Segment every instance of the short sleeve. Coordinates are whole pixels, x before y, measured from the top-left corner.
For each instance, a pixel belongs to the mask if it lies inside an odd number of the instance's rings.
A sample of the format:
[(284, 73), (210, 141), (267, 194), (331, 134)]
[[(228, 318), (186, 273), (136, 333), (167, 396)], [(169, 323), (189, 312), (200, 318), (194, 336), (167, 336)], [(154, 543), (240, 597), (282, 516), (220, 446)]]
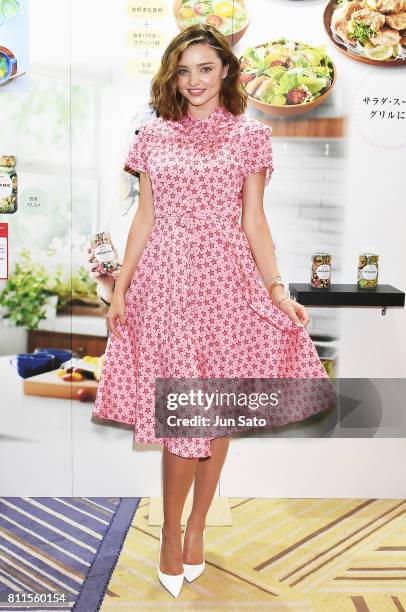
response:
[(125, 162), (124, 169), (127, 170), (129, 169), (134, 172), (149, 172), (147, 149), (148, 138), (146, 129), (146, 125), (142, 125), (135, 136), (133, 143)]
[(274, 168), (273, 162), (272, 139), (272, 127), (261, 123), (252, 129), (247, 130), (248, 134), (245, 135), (244, 156), (244, 178), (254, 173), (260, 172), (262, 168), (266, 167), (266, 184), (269, 182)]

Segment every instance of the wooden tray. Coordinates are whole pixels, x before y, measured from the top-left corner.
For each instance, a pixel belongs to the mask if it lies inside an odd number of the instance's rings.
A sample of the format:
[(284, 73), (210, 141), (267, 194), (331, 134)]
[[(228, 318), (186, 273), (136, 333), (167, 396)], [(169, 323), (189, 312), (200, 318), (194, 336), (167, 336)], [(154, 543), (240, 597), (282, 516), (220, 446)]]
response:
[(367, 64), (381, 66), (401, 66), (406, 63), (406, 59), (402, 60), (373, 60), (369, 58), (352, 53), (348, 50), (344, 42), (340, 44), (334, 39), (331, 27), (332, 14), (337, 6), (336, 0), (329, 0), (324, 12), (323, 19), (325, 30), (330, 40), (335, 47), (338, 50), (352, 60)]
[(86, 379), (79, 381), (71, 382), (63, 381), (57, 374), (58, 369), (52, 371), (36, 375), (23, 380), (23, 388), (24, 394), (29, 395), (70, 399), (79, 399), (78, 392), (81, 389), (85, 389), (89, 394), (89, 401), (94, 401), (98, 385), (97, 380)]

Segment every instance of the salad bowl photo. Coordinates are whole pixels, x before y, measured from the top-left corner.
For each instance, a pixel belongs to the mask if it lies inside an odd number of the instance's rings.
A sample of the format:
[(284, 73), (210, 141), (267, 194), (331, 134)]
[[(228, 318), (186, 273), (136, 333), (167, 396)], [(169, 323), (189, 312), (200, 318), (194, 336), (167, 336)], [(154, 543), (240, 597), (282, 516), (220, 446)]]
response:
[(330, 0), (325, 9), (323, 19), (326, 32), (333, 44), (338, 50), (349, 58), (362, 63), (384, 66), (398, 66), (406, 63), (406, 2), (402, 0)]
[(10, 50), (5, 47), (0, 46), (0, 85), (8, 81), (17, 71), (17, 61), (13, 54)]
[(326, 53), (324, 46), (315, 47), (300, 41), (292, 41), (282, 38), (253, 47), (249, 47), (239, 59), (241, 68), (241, 80), (248, 97), (249, 102), (256, 108), (273, 116), (286, 117), (300, 115), (312, 110), (324, 102), (331, 92), (336, 82), (336, 70), (332, 61)]
[(227, 39), (230, 45), (234, 45), (242, 38), (248, 27), (251, 17), (251, 10), (249, 0), (204, 0), (200, 1), (192, 0), (175, 0), (173, 7), (174, 15), (178, 26), (181, 30), (195, 24), (208, 24), (213, 26), (221, 32)]

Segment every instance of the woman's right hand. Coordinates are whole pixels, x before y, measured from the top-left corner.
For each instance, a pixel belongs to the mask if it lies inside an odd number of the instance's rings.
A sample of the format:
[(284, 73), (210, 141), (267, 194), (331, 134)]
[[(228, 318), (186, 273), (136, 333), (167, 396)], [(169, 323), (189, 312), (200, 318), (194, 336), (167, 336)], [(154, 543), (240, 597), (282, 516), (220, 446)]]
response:
[(118, 317), (121, 325), (126, 325), (125, 302), (125, 298), (122, 294), (114, 292), (110, 306), (107, 315), (107, 319), (109, 331), (114, 335), (121, 341), (123, 340), (116, 328), (116, 321)]

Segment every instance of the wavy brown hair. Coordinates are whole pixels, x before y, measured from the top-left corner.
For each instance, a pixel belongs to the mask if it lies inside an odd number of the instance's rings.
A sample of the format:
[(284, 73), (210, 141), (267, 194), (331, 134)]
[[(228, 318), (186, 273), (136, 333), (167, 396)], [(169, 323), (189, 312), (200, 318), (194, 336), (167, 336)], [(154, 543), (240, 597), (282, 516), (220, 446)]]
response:
[(149, 104), (162, 119), (179, 120), (186, 114), (188, 102), (177, 88), (177, 70), (180, 57), (185, 49), (194, 44), (205, 44), (213, 48), (220, 59), (223, 66), (228, 65), (228, 75), (223, 78), (219, 94), (220, 104), (235, 115), (243, 114), (247, 105), (247, 97), (240, 80), (240, 66), (239, 61), (232, 51), (225, 36), (214, 27), (207, 24), (197, 24), (184, 29), (170, 42), (163, 54), (159, 70), (152, 79), (151, 86), (151, 99)]

